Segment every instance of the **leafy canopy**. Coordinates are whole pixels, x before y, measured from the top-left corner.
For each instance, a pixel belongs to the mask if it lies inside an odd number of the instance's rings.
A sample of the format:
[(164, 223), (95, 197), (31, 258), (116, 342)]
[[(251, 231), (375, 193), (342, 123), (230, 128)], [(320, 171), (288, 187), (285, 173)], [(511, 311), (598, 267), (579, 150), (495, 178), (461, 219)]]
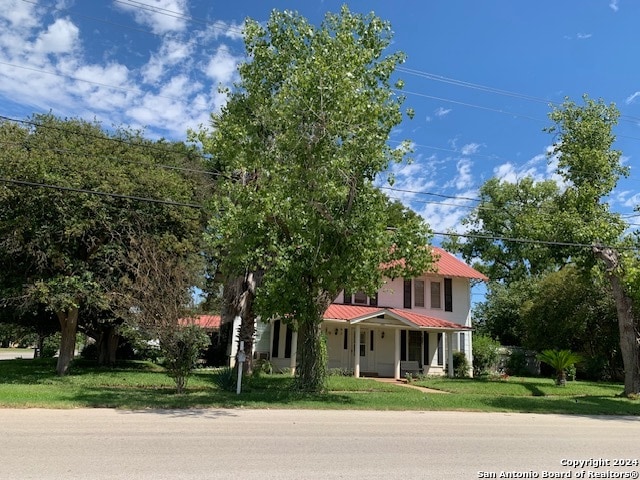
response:
[(393, 149), (386, 143), (392, 128), (402, 121), (401, 98), (394, 94), (389, 80), (394, 69), (405, 58), (401, 53), (383, 55), (391, 40), (391, 26), (374, 15), (353, 14), (344, 6), (339, 14), (328, 14), (318, 28), (296, 13), (274, 11), (266, 25), (248, 19), (244, 30), (248, 61), (240, 66), (240, 82), (229, 95), (229, 101), (219, 114), (212, 115), (213, 132), (200, 132), (198, 138), (213, 157), (212, 166), (221, 173), (215, 207), (218, 214), (212, 219), (210, 241), (224, 259), (222, 268), (229, 272), (264, 269), (265, 275), (257, 299), (257, 312), (265, 318), (321, 318), (324, 308), (342, 289), (374, 291), (381, 281), (380, 265), (394, 258), (406, 258), (406, 270), (425, 271), (430, 256), (419, 248), (428, 242), (428, 230), (419, 218), (408, 216), (395, 230), (387, 230), (391, 214), (387, 199), (373, 184), (392, 162), (401, 161), (407, 152), (406, 145)]

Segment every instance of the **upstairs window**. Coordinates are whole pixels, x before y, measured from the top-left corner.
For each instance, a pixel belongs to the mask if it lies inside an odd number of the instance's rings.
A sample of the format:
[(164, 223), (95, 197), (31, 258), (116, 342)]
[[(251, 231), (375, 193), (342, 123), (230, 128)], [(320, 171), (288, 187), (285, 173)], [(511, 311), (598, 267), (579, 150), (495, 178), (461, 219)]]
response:
[(356, 304), (363, 305), (367, 305), (368, 303), (368, 297), (364, 292), (360, 291), (356, 292), (353, 299), (353, 303)]
[(430, 285), (431, 309), (438, 309), (442, 308), (441, 303), (441, 282), (431, 282)]
[(417, 307), (425, 307), (425, 282), (422, 280), (414, 280), (414, 305)]
[(346, 304), (351, 304), (352, 302), (352, 294), (349, 292), (345, 290), (343, 293), (343, 303)]
[(369, 298), (369, 305), (372, 306), (378, 306), (378, 294), (376, 291), (376, 293), (374, 296)]

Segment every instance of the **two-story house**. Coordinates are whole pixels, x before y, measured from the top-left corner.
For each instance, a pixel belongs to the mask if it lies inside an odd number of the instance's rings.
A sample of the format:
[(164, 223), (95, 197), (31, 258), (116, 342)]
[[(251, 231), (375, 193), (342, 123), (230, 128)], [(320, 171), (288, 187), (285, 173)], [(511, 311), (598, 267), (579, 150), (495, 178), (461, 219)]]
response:
[[(441, 248), (432, 247), (436, 258), (436, 272), (411, 279), (388, 279), (375, 296), (370, 297), (361, 292), (342, 292), (325, 313), (322, 328), (327, 340), (328, 368), (353, 371), (354, 376), (373, 376), (401, 378), (407, 371), (438, 375), (452, 375), (452, 355), (455, 350), (463, 351), (471, 363), (472, 359), (471, 296), (471, 282), (475, 280), (487, 281), (486, 277)], [(278, 319), (267, 324), (258, 324), (255, 348), (258, 357), (268, 358), (276, 369), (295, 369), (297, 352), (297, 333)]]

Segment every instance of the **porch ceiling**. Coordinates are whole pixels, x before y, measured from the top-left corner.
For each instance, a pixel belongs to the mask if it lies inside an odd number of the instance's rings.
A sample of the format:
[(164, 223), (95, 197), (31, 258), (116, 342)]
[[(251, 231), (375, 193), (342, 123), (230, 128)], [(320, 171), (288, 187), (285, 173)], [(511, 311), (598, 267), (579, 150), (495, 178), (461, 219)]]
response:
[[(331, 304), (324, 315), (324, 320), (343, 321), (354, 324), (369, 320), (378, 320), (378, 324), (389, 325), (389, 320), (394, 320), (400, 324), (419, 329), (428, 330), (449, 330), (462, 331), (471, 330), (471, 328), (445, 320), (430, 316), (419, 314), (409, 310), (389, 308), (349, 305)], [(379, 319), (375, 317), (384, 317)]]

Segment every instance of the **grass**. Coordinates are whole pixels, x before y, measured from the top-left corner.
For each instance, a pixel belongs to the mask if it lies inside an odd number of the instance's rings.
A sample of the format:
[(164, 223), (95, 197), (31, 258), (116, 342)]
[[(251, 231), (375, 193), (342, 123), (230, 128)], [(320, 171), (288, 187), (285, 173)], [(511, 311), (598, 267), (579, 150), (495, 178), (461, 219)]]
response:
[(0, 361), (0, 408), (59, 408), (104, 407), (125, 409), (228, 408), (368, 409), (373, 410), (448, 410), (552, 413), (590, 415), (602, 414), (617, 415), (640, 415), (640, 401), (618, 397), (623, 387), (618, 384), (587, 382), (569, 382), (566, 388), (556, 387), (551, 379), (511, 377), (508, 381), (491, 381), (484, 379), (427, 379), (414, 384), (450, 392), (450, 394), (433, 394), (369, 379), (358, 379), (337, 376), (329, 378), (328, 391), (323, 394), (306, 394), (295, 390), (292, 377), (281, 375), (266, 375), (244, 379), (242, 395), (222, 390), (215, 383), (215, 370), (207, 369), (197, 370), (190, 380), (186, 394), (175, 394), (173, 383), (160, 367), (148, 362), (124, 362), (115, 368), (100, 368), (81, 360), (74, 361), (69, 375), (60, 378), (55, 375), (55, 359), (18, 359)]

